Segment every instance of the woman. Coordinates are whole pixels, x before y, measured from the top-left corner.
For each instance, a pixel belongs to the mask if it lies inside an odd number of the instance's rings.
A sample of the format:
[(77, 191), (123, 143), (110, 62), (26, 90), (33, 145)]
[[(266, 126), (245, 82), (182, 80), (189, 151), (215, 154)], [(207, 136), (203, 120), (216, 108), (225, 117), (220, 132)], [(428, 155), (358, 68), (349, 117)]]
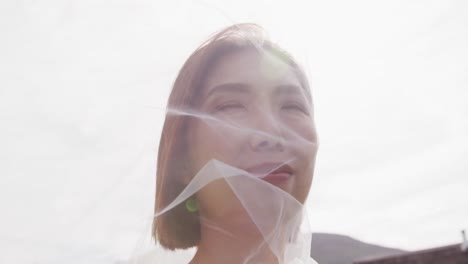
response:
[(292, 245), (297, 245), (302, 205), (305, 201), (312, 181), (317, 147), (317, 136), (313, 120), (312, 99), (305, 74), (292, 57), (264, 37), (262, 29), (254, 24), (237, 24), (221, 31), (198, 48), (187, 60), (176, 79), (168, 101), (168, 112), (161, 135), (157, 168), (155, 214), (153, 225), (153, 237), (165, 248), (173, 250), (196, 247), (196, 253), (190, 263), (283, 263), (303, 258)]

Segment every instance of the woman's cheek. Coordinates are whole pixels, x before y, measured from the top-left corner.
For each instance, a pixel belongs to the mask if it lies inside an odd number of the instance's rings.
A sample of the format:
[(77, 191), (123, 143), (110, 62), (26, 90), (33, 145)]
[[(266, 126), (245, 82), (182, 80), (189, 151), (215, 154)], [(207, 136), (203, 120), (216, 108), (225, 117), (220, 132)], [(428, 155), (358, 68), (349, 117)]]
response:
[(205, 157), (206, 162), (211, 159), (216, 159), (232, 165), (234, 165), (236, 160), (240, 157), (235, 157), (240, 155), (241, 137), (240, 133), (231, 128), (224, 126), (201, 126), (197, 133), (200, 141), (200, 147), (203, 148), (203, 153)]

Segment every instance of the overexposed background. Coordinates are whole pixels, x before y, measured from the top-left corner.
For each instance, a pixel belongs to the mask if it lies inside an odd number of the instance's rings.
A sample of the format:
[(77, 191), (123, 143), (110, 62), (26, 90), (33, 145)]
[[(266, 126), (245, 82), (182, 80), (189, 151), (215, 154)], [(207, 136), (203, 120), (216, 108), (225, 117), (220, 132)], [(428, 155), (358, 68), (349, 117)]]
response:
[(152, 213), (155, 181), (155, 159), (166, 99), (172, 83), (183, 62), (198, 45), (215, 31), (236, 22), (254, 22), (263, 25), (274, 40), (292, 53), (304, 66), (309, 76), (313, 92), (320, 143), (315, 179), (307, 205), (313, 231), (345, 234), (372, 243), (412, 250), (461, 242), (460, 230), (468, 227), (468, 4), (465, 0), (334, 1), (145, 1), (141, 0), (97, 1), (42, 1), (0, 1), (0, 235), (0, 263), (109, 263), (129, 257), (147, 226), (146, 217)]

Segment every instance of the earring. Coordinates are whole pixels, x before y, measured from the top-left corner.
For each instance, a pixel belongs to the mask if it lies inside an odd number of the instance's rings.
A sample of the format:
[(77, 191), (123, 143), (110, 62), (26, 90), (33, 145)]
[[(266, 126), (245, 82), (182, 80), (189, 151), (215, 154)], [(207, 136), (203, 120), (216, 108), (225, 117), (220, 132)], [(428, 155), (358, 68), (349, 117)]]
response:
[(195, 198), (191, 197), (187, 199), (185, 203), (186, 210), (192, 213), (194, 213), (198, 211), (198, 204)]

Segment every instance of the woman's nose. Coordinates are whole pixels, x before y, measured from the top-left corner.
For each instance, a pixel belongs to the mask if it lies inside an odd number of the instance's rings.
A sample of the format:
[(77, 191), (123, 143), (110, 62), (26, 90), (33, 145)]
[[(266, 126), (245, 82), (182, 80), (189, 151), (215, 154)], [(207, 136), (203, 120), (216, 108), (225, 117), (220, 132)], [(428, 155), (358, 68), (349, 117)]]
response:
[(285, 146), (284, 139), (281, 134), (281, 129), (280, 122), (269, 115), (268, 117), (264, 117), (259, 120), (255, 120), (251, 133), (249, 133), (249, 145), (253, 151), (284, 151)]

